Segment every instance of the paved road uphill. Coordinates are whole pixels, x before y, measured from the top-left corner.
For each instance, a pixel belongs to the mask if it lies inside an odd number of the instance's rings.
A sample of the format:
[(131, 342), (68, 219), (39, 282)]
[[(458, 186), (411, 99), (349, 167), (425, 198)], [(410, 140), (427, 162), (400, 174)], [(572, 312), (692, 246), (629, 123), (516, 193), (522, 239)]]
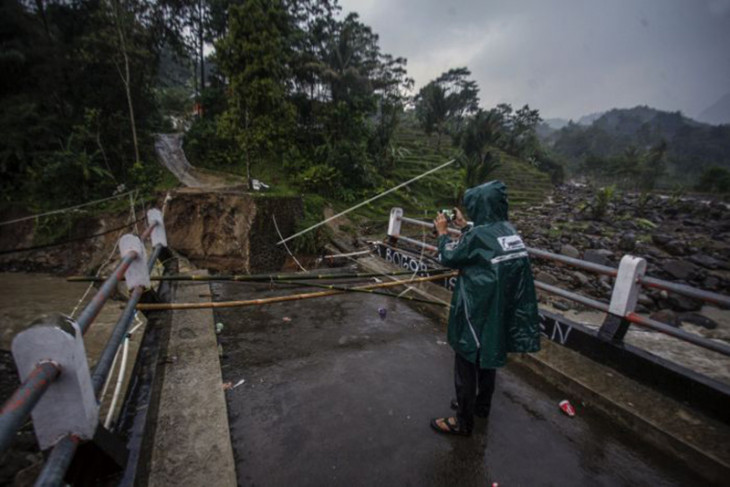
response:
[[(223, 380), (240, 385), (226, 392), (232, 441), (239, 485), (273, 486), (286, 485), (463, 485), (535, 486), (702, 485), (706, 482), (617, 428), (586, 406), (575, 418), (568, 418), (557, 407), (561, 394), (534, 375), (513, 366), (500, 370), (489, 424), (477, 421), (475, 434), (468, 438), (439, 436), (429, 428), (429, 418), (450, 414), (449, 401), (453, 394), (452, 377), (453, 353), (446, 343), (444, 327), (398, 301), (375, 295), (350, 294), (341, 296), (248, 308), (216, 310), (215, 319), (226, 327), (220, 337), (224, 353), (222, 360)], [(266, 285), (234, 283), (212, 285), (215, 300), (248, 299), (306, 291), (302, 288), (271, 289)], [(387, 317), (382, 321), (377, 309), (386, 307)]]

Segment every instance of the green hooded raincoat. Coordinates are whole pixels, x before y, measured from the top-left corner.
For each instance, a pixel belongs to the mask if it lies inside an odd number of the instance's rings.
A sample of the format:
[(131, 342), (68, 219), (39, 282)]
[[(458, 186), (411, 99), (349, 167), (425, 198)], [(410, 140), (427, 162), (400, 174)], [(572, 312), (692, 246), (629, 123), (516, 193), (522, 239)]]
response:
[(476, 363), (478, 355), (480, 368), (496, 368), (505, 365), (508, 352), (536, 352), (540, 349), (538, 308), (530, 262), (524, 244), (514, 228), (508, 221), (508, 205), (505, 185), (499, 181), (492, 181), (467, 190), (463, 202), (468, 215), (473, 221), (474, 227), (462, 234), (459, 242), (453, 242), (448, 235), (439, 236), (438, 243), (441, 263), (448, 267), (460, 270), (452, 298), (448, 329), (448, 342), (457, 353), (470, 362)]

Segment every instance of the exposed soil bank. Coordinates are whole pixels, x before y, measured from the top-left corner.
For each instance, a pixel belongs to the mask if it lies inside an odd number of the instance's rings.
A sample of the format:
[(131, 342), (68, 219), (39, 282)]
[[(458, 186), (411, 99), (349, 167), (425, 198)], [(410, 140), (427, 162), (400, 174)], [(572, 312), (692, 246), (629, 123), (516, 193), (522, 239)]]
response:
[(279, 270), (284, 264), (288, 255), (284, 247), (275, 245), (280, 240), (274, 221), (284, 237), (294, 233), (297, 222), (303, 214), (303, 205), (301, 197), (281, 197), (251, 194), (231, 189), (214, 191), (207, 191), (188, 188), (171, 193), (165, 214), (165, 220), (169, 246), (189, 259), (195, 266), (218, 272), (253, 273)]

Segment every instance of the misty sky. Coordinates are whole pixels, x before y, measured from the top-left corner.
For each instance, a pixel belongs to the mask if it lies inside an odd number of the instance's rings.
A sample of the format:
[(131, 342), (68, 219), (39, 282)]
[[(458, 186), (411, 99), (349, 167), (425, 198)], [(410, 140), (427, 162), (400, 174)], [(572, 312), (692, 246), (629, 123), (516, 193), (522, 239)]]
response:
[(502, 102), (538, 108), (543, 117), (578, 118), (583, 115), (615, 107), (622, 108), (643, 104), (666, 110), (679, 110), (693, 117), (730, 91), (730, 0), (351, 0), (340, 0), (344, 13), (354, 11), (379, 34), (383, 52), (408, 58), (408, 71), (418, 88), (449, 68), (467, 65), (480, 87), (481, 106), (490, 107)]

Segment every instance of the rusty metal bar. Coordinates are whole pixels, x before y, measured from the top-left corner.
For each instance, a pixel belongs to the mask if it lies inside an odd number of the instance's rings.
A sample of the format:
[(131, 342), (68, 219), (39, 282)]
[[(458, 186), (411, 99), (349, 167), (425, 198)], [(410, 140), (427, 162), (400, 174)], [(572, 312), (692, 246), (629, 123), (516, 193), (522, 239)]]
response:
[(91, 324), (115, 289), (118, 282), (123, 279), (126, 271), (130, 265), (138, 256), (137, 252), (129, 252), (124, 256), (114, 272), (105, 281), (86, 307), (78, 317), (77, 322), (84, 335)]
[(159, 223), (160, 222), (154, 221), (144, 230), (144, 232), (139, 236), (140, 240), (144, 242), (147, 238), (149, 238), (153, 230)]
[[(631, 312), (624, 316), (625, 319), (633, 323), (674, 337), (712, 351), (719, 353), (723, 355), (730, 356), (730, 347), (726, 345), (692, 334), (680, 329), (675, 328), (671, 326)], [(560, 296), (573, 301), (604, 312), (608, 312), (609, 305), (605, 303), (550, 285), (543, 283), (539, 281), (535, 281), (535, 286), (549, 293)]]
[(730, 308), (730, 297), (728, 296), (684, 285), (645, 276), (638, 281), (645, 286), (666, 290), (704, 301)]
[(69, 466), (79, 445), (80, 440), (77, 436), (70, 434), (59, 440), (57, 444), (53, 447), (41, 472), (34, 485), (36, 487), (56, 487), (61, 486)]
[(0, 454), (4, 453), (12, 442), (16, 433), (20, 429), (30, 413), (49, 386), (60, 375), (60, 367), (51, 361), (38, 364), (6, 402), (0, 412)]
[[(645, 286), (665, 290), (707, 302), (730, 308), (730, 296), (703, 290), (689, 286), (655, 278), (644, 276), (638, 282)], [(616, 277), (618, 270), (615, 268), (594, 263), (534, 248), (527, 248), (528, 253), (534, 257), (555, 261), (600, 274)], [(399, 219), (404, 222), (426, 227), (433, 228), (433, 223), (401, 216)], [(424, 246), (422, 242), (399, 235), (398, 239), (420, 246)], [(457, 229), (449, 228), (449, 232), (455, 234), (461, 234)], [(436, 247), (425, 244), (426, 248), (432, 250)]]

